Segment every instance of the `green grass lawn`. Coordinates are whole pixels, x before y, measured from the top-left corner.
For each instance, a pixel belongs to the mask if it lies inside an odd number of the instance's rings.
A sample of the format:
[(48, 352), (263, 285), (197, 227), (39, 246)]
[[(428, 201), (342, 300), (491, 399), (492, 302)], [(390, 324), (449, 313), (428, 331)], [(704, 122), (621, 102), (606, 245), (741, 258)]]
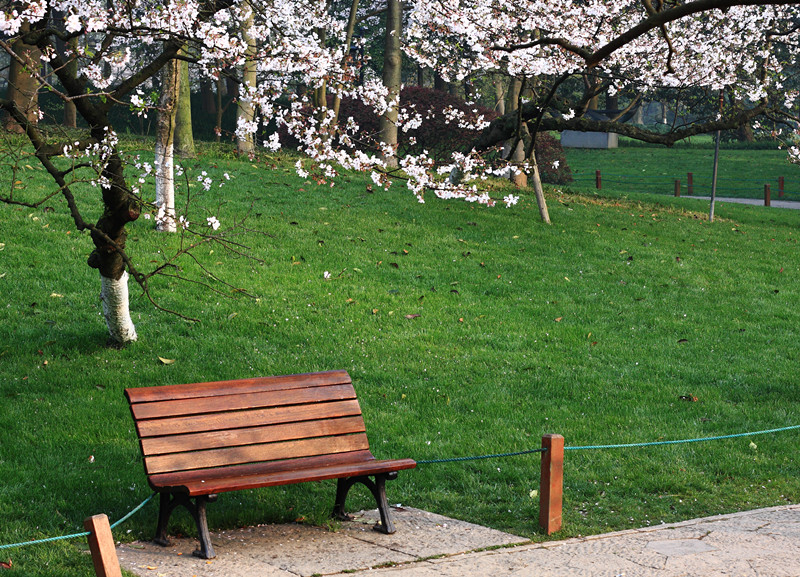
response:
[[(188, 167), (190, 183), (204, 169), (217, 178), (227, 171), (233, 179), (208, 193), (192, 186), (192, 221), (215, 213), (224, 226), (247, 214), (246, 227), (234, 237), (256, 261), (219, 246), (204, 247), (196, 256), (205, 269), (255, 298), (219, 284), (220, 294), (167, 276), (153, 281), (153, 294), (160, 304), (201, 320), (194, 324), (155, 310), (132, 284), (132, 312), (141, 340), (121, 351), (106, 349), (97, 273), (85, 266), (92, 242), (72, 229), (61, 201), (50, 202), (54, 212), (0, 205), (0, 544), (81, 531), (83, 518), (102, 511), (115, 521), (149, 495), (123, 388), (335, 369), (349, 370), (362, 405), (374, 454), (380, 458), (438, 459), (536, 448), (543, 434), (562, 433), (568, 446), (655, 441), (730, 434), (800, 424), (797, 370), (800, 353), (800, 258), (798, 248), (800, 213), (746, 206), (718, 206), (716, 223), (708, 224), (696, 201), (610, 191), (607, 195), (548, 193), (553, 226), (542, 225), (531, 194), (512, 210), (430, 200), (423, 206), (401, 187), (369, 193), (363, 175), (347, 176), (332, 189), (297, 178), (290, 163), (242, 162), (209, 152)], [(563, 537), (643, 526), (800, 500), (797, 431), (688, 445), (566, 453)], [(538, 454), (521, 457), (418, 466), (387, 486), (390, 500), (537, 539), (539, 464)], [(334, 498), (333, 482), (224, 494), (208, 508), (211, 529), (302, 518), (323, 524)], [(0, 551), (0, 560), (12, 559), (18, 574), (88, 576), (92, 570), (79, 541)], [(143, 268), (156, 266), (181, 239), (156, 233), (143, 218), (130, 226), (129, 250)], [(152, 502), (115, 532), (119, 540), (151, 537), (157, 508)], [(174, 271), (195, 279), (210, 279), (192, 260), (184, 259)], [(22, 175), (31, 190), (47, 183), (34, 167)], [(371, 495), (353, 490), (350, 507), (372, 507)], [(194, 533), (188, 516), (179, 512), (172, 532)], [(80, 200), (88, 207), (99, 192), (87, 187)], [(764, 151), (749, 153), (756, 166)]]
[[(573, 188), (592, 191), (595, 187), (595, 172), (600, 169), (603, 189), (622, 192), (644, 192), (674, 195), (674, 180), (680, 180), (682, 196), (688, 195), (688, 172), (693, 174), (694, 195), (710, 196), (711, 190), (714, 151), (712, 143), (705, 139), (694, 138), (692, 143), (680, 143), (671, 149), (664, 147), (635, 145), (622, 137), (619, 148), (606, 150), (578, 149), (566, 149), (567, 158), (575, 179)], [(786, 150), (777, 150), (777, 142), (773, 149), (758, 150), (724, 147), (720, 150), (718, 174), (717, 196), (725, 197), (764, 198), (764, 184), (770, 185), (772, 199), (779, 199), (779, 177), (784, 177), (784, 199), (789, 200), (800, 200), (800, 166), (788, 164)]]

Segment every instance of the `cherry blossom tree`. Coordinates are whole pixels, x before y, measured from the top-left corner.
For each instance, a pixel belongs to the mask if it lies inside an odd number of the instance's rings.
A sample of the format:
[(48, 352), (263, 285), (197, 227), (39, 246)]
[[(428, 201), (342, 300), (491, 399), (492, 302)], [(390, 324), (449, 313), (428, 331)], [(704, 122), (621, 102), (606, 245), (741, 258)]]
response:
[[(226, 242), (213, 215), (200, 227), (145, 198), (139, 181), (152, 175), (152, 166), (139, 160), (140, 177), (129, 178), (109, 114), (116, 105), (146, 113), (159, 104), (146, 98), (163, 68), (176, 59), (190, 60), (201, 76), (217, 81), (229, 69), (256, 69), (239, 89), (239, 100), (253, 110), (237, 123), (236, 136), (244, 143), (255, 137), (259, 126), (276, 123), (282, 130), (262, 137), (265, 149), (279, 149), (281, 132), (290, 134), (306, 157), (297, 161), (298, 173), (332, 183), (341, 169), (367, 171), (377, 184), (388, 186), (396, 175), (421, 202), (427, 193), (491, 205), (498, 202), (480, 187), (484, 179), (508, 169), (495, 160), (503, 143), (511, 140), (511, 151), (522, 143), (528, 164), (536, 168), (532, 152), (536, 134), (544, 130), (609, 130), (666, 146), (693, 134), (731, 128), (761, 117), (790, 123), (797, 92), (787, 88), (799, 51), (800, 6), (783, 0), (518, 0), (512, 4), (495, 0), (414, 0), (405, 6), (409, 21), (401, 44), (406, 53), (452, 83), (473, 75), (499, 72), (519, 79), (531, 89), (522, 92), (516, 109), (489, 123), (481, 118), (474, 127), (482, 131), (470, 149), (457, 151), (441, 166), (426, 154), (398, 157), (396, 169), (386, 162), (394, 153), (367, 139), (352, 118), (340, 118), (321, 101), (313, 108), (314, 89), (326, 87), (337, 97), (358, 98), (383, 116), (397, 104), (391, 88), (368, 74), (362, 84), (348, 52), (353, 32), (351, 10), (330, 10), (330, 3), (317, 0), (0, 0), (0, 48), (31, 75), (37, 86), (73, 104), (87, 129), (81, 138), (60, 139), (45, 131), (35, 116), (15, 99), (0, 100), (0, 107), (21, 128), (65, 201), (76, 229), (90, 231), (94, 248), (88, 264), (99, 271), (106, 321), (113, 342), (122, 344), (137, 339), (128, 309), (128, 273), (147, 292), (148, 280), (160, 270), (141, 272), (126, 246), (126, 225), (144, 214), (172, 221), (182, 231), (196, 235), (197, 242)], [(691, 89), (712, 91), (726, 90), (734, 94), (721, 114), (714, 112), (659, 132), (633, 125), (586, 119), (582, 114), (599, 94)], [(399, 108), (396, 129), (407, 130), (426, 121), (426, 112)], [(20, 197), (11, 186), (0, 201), (37, 207), (44, 201)], [(95, 223), (86, 220), (80, 208), (93, 197), (103, 213)], [(463, 124), (467, 120), (451, 110), (447, 122)], [(515, 194), (503, 199), (508, 207), (518, 201)], [(207, 175), (200, 175), (201, 184), (210, 186)], [(516, 170), (531, 170), (524, 161)]]
[[(797, 121), (789, 112), (797, 97), (797, 90), (787, 90), (788, 80), (796, 75), (800, 4), (784, 1), (696, 0), (692, 1), (638, 0), (617, 1), (525, 0), (511, 4), (492, 0), (420, 0), (415, 3), (409, 33), (409, 49), (421, 63), (435, 67), (452, 81), (464, 78), (476, 71), (499, 71), (535, 85), (521, 106), (493, 121), (473, 144), (476, 151), (486, 151), (509, 139), (525, 142), (530, 164), (536, 132), (548, 130), (610, 131), (648, 142), (670, 145), (692, 135), (736, 128), (761, 116), (789, 123)], [(679, 96), (691, 89), (706, 90), (712, 103), (721, 89), (734, 95), (721, 112), (710, 106), (708, 114), (694, 114), (690, 120), (673, 124), (666, 132), (615, 121), (591, 120), (583, 115), (603, 92), (613, 96), (624, 91), (640, 96), (669, 89)], [(583, 90), (576, 90), (574, 79), (580, 79)]]

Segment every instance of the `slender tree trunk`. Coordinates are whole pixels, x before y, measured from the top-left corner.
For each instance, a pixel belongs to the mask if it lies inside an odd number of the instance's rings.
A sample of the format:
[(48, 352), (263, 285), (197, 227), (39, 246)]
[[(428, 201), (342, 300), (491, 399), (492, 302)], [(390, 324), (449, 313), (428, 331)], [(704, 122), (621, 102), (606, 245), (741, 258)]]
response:
[(247, 45), (243, 70), (242, 83), (239, 89), (239, 95), (237, 99), (237, 150), (240, 155), (253, 155), (255, 148), (255, 134), (248, 129), (242, 131), (242, 127), (252, 125), (255, 118), (255, 109), (250, 99), (251, 89), (255, 89), (257, 80), (256, 75), (257, 71), (255, 59), (257, 48), (255, 38), (250, 35), (250, 30), (254, 22), (254, 13), (249, 0), (246, 0), (246, 7), (248, 14), (243, 23), (241, 28), (243, 39)]
[(402, 7), (401, 0), (387, 0), (387, 10), (384, 51), (383, 84), (388, 90), (387, 100), (392, 103), (389, 108), (379, 119), (380, 140), (384, 147), (384, 158), (388, 167), (392, 168), (397, 167), (398, 163), (396, 153), (398, 141), (398, 134), (397, 125), (401, 80), (402, 58), (400, 46), (400, 39), (402, 32)]
[[(346, 33), (346, 38), (344, 52), (346, 59), (350, 57), (350, 51), (352, 44), (352, 39), (354, 34), (357, 17), (357, 12), (359, 4), (359, 0), (352, 0), (351, 5)], [(333, 122), (334, 126), (338, 124), (339, 113), (341, 102), (341, 98), (339, 94), (339, 90), (337, 90), (333, 102), (333, 111), (334, 115)]]
[(440, 91), (449, 91), (449, 87), (448, 82), (446, 82), (442, 76), (437, 73), (434, 73), (434, 89)]
[[(8, 79), (7, 99), (15, 103), (18, 109), (22, 111), (28, 122), (32, 124), (38, 124), (38, 95), (39, 83), (33, 74), (41, 67), (41, 52), (37, 46), (25, 44), (20, 37), (13, 42), (13, 51), (24, 63), (20, 63), (16, 58), (11, 58)], [(10, 117), (5, 120), (5, 129), (18, 133), (25, 133), (25, 128)], [(30, 30), (29, 23), (23, 23), (21, 29), (22, 35)]]
[(215, 140), (218, 144), (221, 139), (222, 126), (223, 108), (222, 104), (223, 98), (224, 82), (221, 76), (217, 78), (216, 87), (216, 109), (215, 132)]
[(171, 60), (162, 70), (162, 82), (156, 133), (155, 154), (156, 178), (156, 205), (158, 209), (158, 216), (156, 220), (156, 229), (165, 232), (173, 232), (177, 231), (175, 209), (173, 150), (175, 128), (176, 104), (179, 91), (180, 78), (178, 60)]
[(423, 66), (418, 64), (417, 67), (417, 85), (420, 87), (424, 87), (424, 80), (425, 76), (424, 72), (424, 68)]
[(193, 136), (192, 119), (191, 90), (189, 83), (189, 66), (188, 62), (182, 60), (178, 62), (179, 79), (178, 94), (175, 122), (174, 153), (179, 158), (194, 158), (196, 154)]
[(506, 89), (503, 77), (499, 74), (495, 73), (493, 76), (493, 84), (495, 92), (495, 110), (500, 116), (504, 115), (506, 110), (505, 103)]
[[(525, 151), (523, 139), (519, 139), (514, 150), (510, 150), (516, 139), (514, 137), (505, 143), (503, 150), (503, 156), (516, 165), (523, 163), (525, 159)], [(522, 80), (516, 77), (512, 79), (509, 89), (507, 111), (512, 112), (518, 110), (519, 104), (520, 93), (522, 89)], [(523, 170), (519, 172), (510, 174), (510, 180), (519, 188), (523, 188), (527, 186), (527, 176)], [(520, 129), (524, 130), (527, 128), (523, 125)]]
[(531, 150), (530, 164), (532, 164), (531, 178), (536, 199), (542, 221), (547, 224), (551, 224), (546, 201), (544, 194), (536, 157), (535, 151)]
[[(77, 57), (78, 41), (77, 37), (70, 39), (67, 45), (69, 54), (67, 56), (68, 59), (69, 75), (77, 77), (78, 67)], [(75, 104), (71, 101), (65, 101), (64, 106), (64, 111), (63, 122), (64, 126), (71, 128), (77, 128), (77, 110)]]
[(201, 100), (201, 109), (203, 113), (209, 115), (216, 114), (216, 106), (214, 89), (211, 81), (207, 79), (203, 79), (200, 84)]

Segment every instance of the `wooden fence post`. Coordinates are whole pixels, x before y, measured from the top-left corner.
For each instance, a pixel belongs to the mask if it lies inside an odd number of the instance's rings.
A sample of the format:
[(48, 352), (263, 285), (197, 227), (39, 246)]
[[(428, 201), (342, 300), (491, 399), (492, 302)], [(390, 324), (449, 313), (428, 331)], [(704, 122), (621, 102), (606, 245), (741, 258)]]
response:
[(113, 537), (107, 516), (103, 514), (99, 514), (88, 518), (84, 520), (84, 526), (85, 530), (90, 532), (88, 539), (94, 566), (97, 577), (122, 577), (121, 571), (117, 556)]
[(680, 180), (676, 179), (675, 181), (674, 188), (674, 196), (676, 197), (680, 197), (680, 195), (681, 185)]
[(542, 436), (542, 447), (546, 450), (542, 453), (541, 464), (539, 525), (548, 536), (562, 528), (563, 476), (564, 437), (556, 434)]
[(780, 176), (778, 179), (779, 193), (779, 197), (783, 197), (785, 188), (784, 187), (784, 177)]
[(771, 206), (771, 196), (770, 185), (765, 183), (764, 188), (764, 206), (768, 206), (767, 207)]
[(596, 179), (596, 189), (601, 189), (601, 172), (600, 170), (596, 170), (596, 175), (595, 173)]
[(694, 173), (691, 172), (687, 173), (687, 194), (691, 196), (692, 194), (693, 196), (693, 174)]

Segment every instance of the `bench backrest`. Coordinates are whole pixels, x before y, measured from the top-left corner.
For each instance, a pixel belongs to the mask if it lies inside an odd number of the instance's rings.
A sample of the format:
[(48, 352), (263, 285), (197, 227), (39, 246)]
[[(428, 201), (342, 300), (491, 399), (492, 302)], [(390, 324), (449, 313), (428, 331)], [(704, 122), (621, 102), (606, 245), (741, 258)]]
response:
[(350, 377), (346, 371), (329, 371), (320, 373), (180, 385), (133, 388), (124, 391), (130, 404), (145, 461), (145, 471), (150, 475), (288, 459), (308, 458), (362, 451), (370, 458), (363, 418)]

